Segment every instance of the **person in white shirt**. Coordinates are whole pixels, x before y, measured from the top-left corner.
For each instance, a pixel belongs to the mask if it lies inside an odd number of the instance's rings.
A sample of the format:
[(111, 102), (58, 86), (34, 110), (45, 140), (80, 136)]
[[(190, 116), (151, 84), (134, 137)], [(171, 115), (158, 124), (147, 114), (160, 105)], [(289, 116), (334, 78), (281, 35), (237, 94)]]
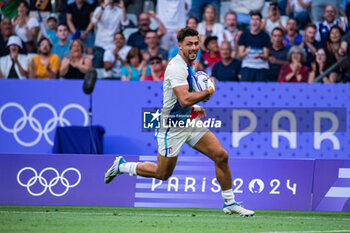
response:
[(185, 0), (157, 0), (157, 16), (164, 25), (166, 29), (166, 34), (161, 37), (160, 47), (165, 50), (169, 52), (170, 48), (177, 45), (177, 40), (176, 36), (177, 30), (181, 29), (181, 28), (185, 27), (186, 23), (186, 14), (187, 4)]
[(118, 32), (114, 35), (114, 40), (115, 47), (114, 49), (110, 49), (105, 51), (103, 59), (104, 65), (104, 69), (107, 71), (111, 70), (112, 72), (111, 77), (108, 78), (119, 79), (121, 78), (121, 70), (122, 66), (126, 64), (126, 57), (131, 48), (130, 46), (125, 45), (125, 38), (123, 34), (124, 33)]
[[(104, 0), (103, 4), (95, 9), (91, 20), (92, 24), (97, 26), (95, 41), (94, 55), (93, 60), (93, 66), (96, 68), (103, 68), (103, 54), (105, 50), (114, 49), (113, 37), (115, 33), (121, 31), (121, 26), (123, 25), (125, 26), (129, 24), (129, 20), (128, 19), (123, 1), (119, 1), (119, 3), (116, 3), (112, 0)], [(89, 30), (92, 26), (90, 24), (87, 30)]]
[(287, 15), (292, 17), (295, 18), (298, 24), (298, 28), (303, 30), (307, 24), (308, 23), (311, 21), (310, 18), (309, 11), (311, 4), (311, 0), (288, 0), (288, 3), (286, 9), (286, 13)]
[(7, 46), (9, 48), (10, 54), (2, 57), (0, 59), (0, 78), (12, 78), (25, 79), (27, 78), (28, 70), (29, 59), (27, 55), (21, 54), (19, 52), (23, 47), (21, 40), (18, 36), (14, 35), (10, 37), (8, 41)]

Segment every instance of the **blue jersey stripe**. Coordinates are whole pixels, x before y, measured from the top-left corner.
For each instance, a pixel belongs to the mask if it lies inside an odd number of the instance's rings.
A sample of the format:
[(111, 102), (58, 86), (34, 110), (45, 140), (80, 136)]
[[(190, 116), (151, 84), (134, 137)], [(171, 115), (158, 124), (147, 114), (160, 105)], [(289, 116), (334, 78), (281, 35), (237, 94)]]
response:
[(168, 133), (170, 130), (170, 129), (169, 127), (166, 131), (164, 140), (165, 142), (165, 157), (167, 157), (168, 152), (167, 137)]

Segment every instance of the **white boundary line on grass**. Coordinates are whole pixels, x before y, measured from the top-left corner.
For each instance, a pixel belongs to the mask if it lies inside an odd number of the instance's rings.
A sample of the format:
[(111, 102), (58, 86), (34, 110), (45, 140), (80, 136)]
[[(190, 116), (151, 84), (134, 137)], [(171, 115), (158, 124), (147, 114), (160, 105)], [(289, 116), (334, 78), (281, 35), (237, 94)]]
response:
[(322, 232), (320, 233), (324, 232), (326, 233), (339, 232), (350, 232), (350, 230), (326, 230), (324, 231), (293, 231), (277, 232), (260, 232), (263, 233), (317, 233)]

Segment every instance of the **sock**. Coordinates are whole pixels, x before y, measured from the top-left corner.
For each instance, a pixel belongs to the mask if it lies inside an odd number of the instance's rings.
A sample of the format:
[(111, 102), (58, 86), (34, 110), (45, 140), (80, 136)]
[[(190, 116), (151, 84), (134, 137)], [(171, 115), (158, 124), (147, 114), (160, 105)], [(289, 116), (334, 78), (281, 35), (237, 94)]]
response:
[(133, 176), (137, 175), (136, 172), (136, 168), (138, 163), (136, 162), (128, 162), (120, 164), (119, 168), (121, 172), (125, 173), (129, 173), (131, 175), (129, 176)]
[(232, 189), (227, 190), (223, 191), (222, 192), (222, 196), (224, 200), (225, 205), (230, 205), (234, 203), (235, 202), (234, 195)]

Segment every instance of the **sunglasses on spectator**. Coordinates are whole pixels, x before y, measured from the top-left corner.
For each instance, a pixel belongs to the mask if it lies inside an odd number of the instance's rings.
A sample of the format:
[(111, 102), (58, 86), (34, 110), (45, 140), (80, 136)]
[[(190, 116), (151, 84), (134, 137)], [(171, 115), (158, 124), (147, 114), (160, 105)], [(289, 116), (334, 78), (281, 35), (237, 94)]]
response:
[(150, 64), (152, 65), (156, 64), (160, 64), (162, 62), (158, 60), (155, 61), (151, 61)]

